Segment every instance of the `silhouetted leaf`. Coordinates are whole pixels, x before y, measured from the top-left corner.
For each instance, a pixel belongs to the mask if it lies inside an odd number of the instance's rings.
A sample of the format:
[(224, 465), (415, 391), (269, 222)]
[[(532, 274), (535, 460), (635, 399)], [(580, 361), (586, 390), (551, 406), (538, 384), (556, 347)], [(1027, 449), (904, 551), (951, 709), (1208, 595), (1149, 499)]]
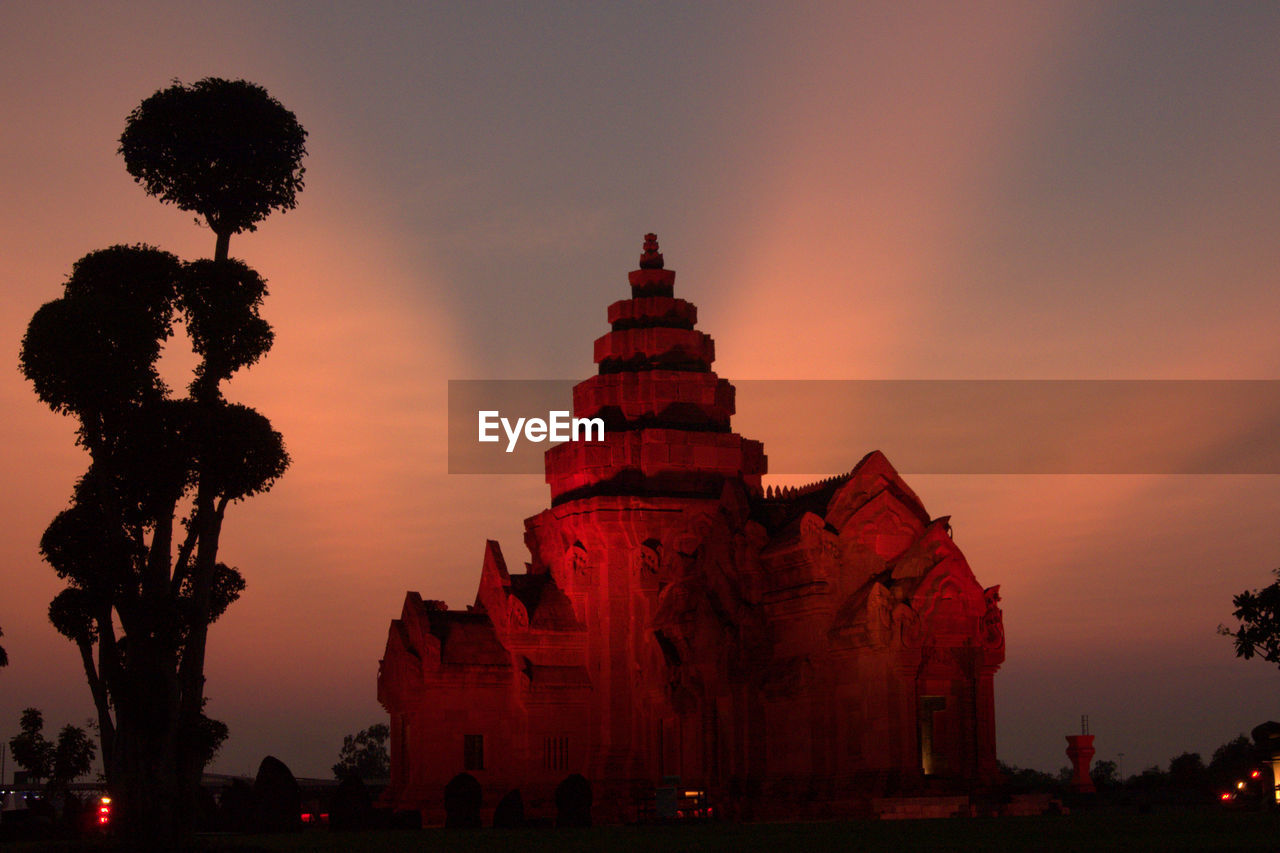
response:
[[(1248, 660), (1256, 655), (1269, 662), (1280, 664), (1280, 579), (1273, 583), (1258, 590), (1242, 592), (1234, 597), (1233, 602), (1236, 608), (1233, 614), (1240, 624), (1235, 631), (1220, 625), (1219, 632), (1233, 638), (1237, 656)], [(1274, 572), (1280, 578), (1280, 568)]]

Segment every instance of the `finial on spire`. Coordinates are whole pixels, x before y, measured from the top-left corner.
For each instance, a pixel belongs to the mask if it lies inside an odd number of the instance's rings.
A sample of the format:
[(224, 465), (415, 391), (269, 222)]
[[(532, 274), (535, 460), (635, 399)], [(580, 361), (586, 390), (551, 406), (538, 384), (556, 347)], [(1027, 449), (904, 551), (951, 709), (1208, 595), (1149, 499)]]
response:
[(659, 250), (657, 235), (653, 233), (646, 233), (644, 237), (643, 251), (639, 263), (640, 269), (664, 269), (664, 259)]

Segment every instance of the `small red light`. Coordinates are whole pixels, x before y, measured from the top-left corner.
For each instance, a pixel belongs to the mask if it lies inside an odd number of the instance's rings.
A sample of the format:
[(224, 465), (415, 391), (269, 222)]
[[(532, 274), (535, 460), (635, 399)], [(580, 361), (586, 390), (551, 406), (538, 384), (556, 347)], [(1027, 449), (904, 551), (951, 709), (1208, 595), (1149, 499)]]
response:
[(1260, 775), (1260, 771), (1256, 770), (1255, 770), (1251, 772), (1251, 778), (1258, 778)]
[(1222, 801), (1228, 801), (1234, 796), (1230, 793), (1224, 793), (1220, 795)]

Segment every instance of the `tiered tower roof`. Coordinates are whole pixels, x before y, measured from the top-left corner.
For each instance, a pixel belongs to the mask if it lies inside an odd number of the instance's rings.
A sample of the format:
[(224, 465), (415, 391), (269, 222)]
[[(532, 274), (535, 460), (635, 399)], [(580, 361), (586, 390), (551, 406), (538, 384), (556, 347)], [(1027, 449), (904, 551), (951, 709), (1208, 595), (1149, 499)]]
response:
[(574, 416), (605, 420), (605, 441), (563, 444), (547, 452), (546, 470), (554, 504), (598, 494), (617, 494), (718, 497), (726, 478), (740, 479), (751, 491), (759, 491), (766, 463), (762, 445), (733, 433), (729, 422), (734, 412), (734, 387), (713, 372), (714, 340), (696, 329), (697, 307), (674, 296), (675, 271), (666, 269), (656, 235), (646, 233), (639, 267), (628, 275), (632, 296), (608, 306), (610, 331), (595, 341), (594, 356), (599, 372), (574, 388)]

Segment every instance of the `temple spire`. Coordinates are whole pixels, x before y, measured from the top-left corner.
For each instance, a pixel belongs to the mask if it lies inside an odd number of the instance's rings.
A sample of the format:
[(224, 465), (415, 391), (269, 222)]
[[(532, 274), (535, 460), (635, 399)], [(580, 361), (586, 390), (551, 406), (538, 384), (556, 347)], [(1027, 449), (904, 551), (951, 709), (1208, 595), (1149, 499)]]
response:
[(646, 233), (644, 237), (643, 249), (639, 264), (640, 269), (664, 269), (664, 258), (660, 251), (656, 233)]

